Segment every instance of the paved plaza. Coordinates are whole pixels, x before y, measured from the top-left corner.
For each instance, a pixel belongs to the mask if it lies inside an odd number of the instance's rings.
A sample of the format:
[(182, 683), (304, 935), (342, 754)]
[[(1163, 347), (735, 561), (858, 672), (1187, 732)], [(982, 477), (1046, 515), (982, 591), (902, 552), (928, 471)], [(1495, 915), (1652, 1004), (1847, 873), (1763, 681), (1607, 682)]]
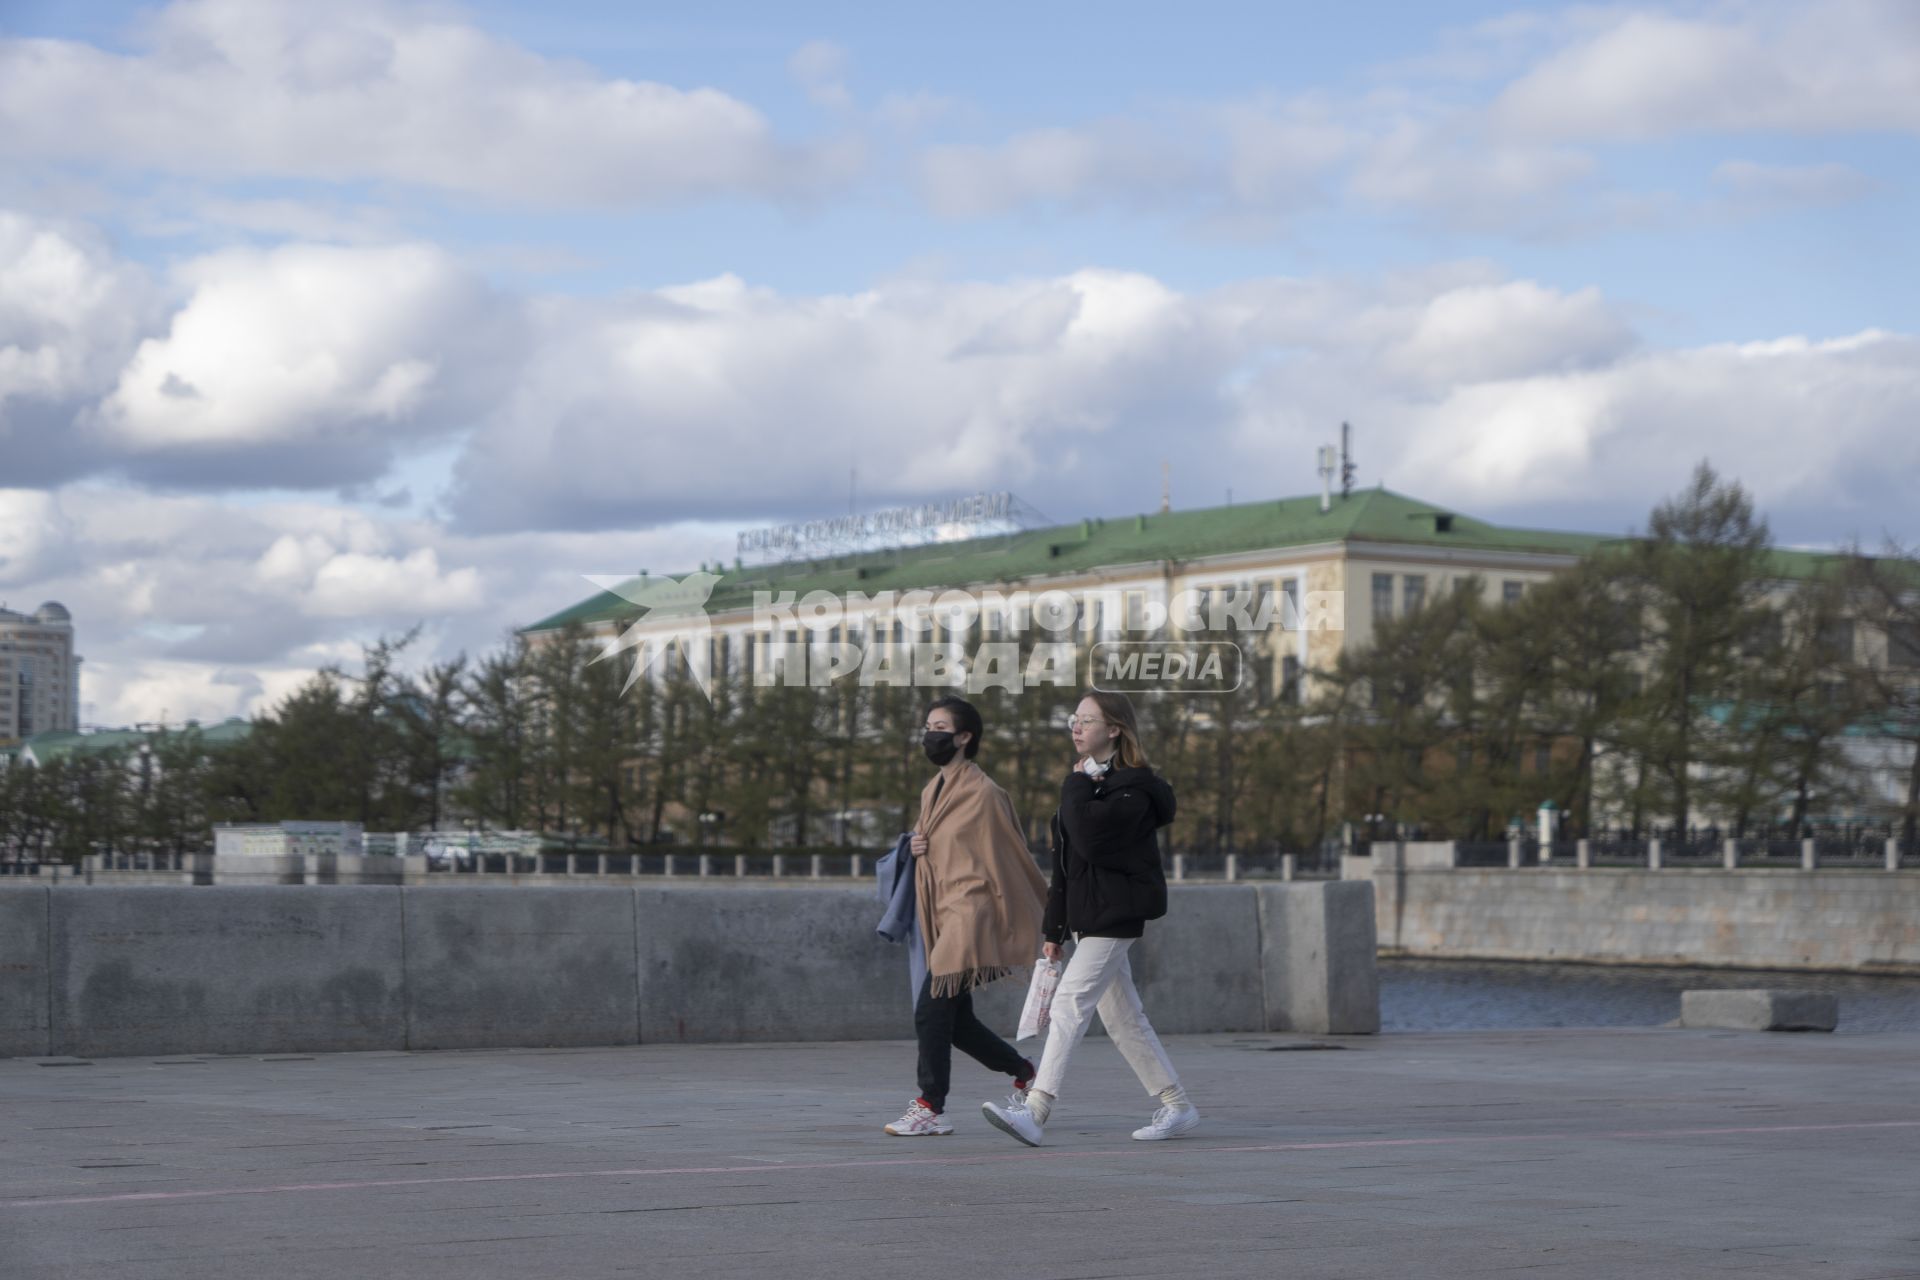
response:
[(1127, 1137), (1152, 1109), (1108, 1043), (1088, 1041), (1043, 1148), (1026, 1149), (985, 1125), (976, 1106), (1002, 1086), (966, 1059), (956, 1063), (955, 1136), (896, 1140), (879, 1132), (912, 1095), (913, 1046), (899, 1042), (265, 1056), (0, 1061), (0, 1277), (88, 1280), (673, 1276), (1081, 1278), (1116, 1276), (1461, 1277), (1920, 1277), (1920, 1035), (1770, 1035), (1662, 1030), (1409, 1034), (1346, 1038), (1216, 1035), (1168, 1039), (1206, 1123), (1190, 1138), (1149, 1145)]

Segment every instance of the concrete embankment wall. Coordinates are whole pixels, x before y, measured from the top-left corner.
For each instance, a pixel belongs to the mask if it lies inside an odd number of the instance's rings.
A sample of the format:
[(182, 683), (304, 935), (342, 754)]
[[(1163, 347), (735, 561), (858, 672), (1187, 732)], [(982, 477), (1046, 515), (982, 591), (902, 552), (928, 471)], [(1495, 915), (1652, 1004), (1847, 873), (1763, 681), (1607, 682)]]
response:
[[(254, 1053), (731, 1041), (893, 1039), (912, 1035), (906, 952), (873, 933), (880, 908), (869, 885), (848, 888), (267, 886), (88, 888), (25, 886), (0, 888), (0, 1056)], [(1174, 887), (1169, 917), (1152, 924), (1133, 954), (1133, 970), (1151, 1019), (1164, 1033), (1254, 1031), (1365, 1033), (1379, 1030), (1372, 886), (1340, 883)], [(982, 1018), (1010, 1035), (1026, 985), (1018, 980), (994, 984), (976, 997)]]
[(1400, 866), (1392, 849), (1377, 845), (1373, 868), (1378, 934), (1384, 954), (1432, 957), (1900, 973), (1920, 973), (1920, 875), (1911, 871), (1636, 868), (1455, 868), (1432, 864), (1414, 844)]

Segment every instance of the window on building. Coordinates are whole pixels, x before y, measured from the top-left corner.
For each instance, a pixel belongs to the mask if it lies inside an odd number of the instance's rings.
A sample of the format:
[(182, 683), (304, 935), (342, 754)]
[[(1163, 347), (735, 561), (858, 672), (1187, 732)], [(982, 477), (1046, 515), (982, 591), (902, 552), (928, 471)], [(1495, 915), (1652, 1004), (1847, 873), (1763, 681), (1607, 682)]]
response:
[(1280, 693), (1282, 701), (1297, 704), (1302, 701), (1301, 663), (1298, 657), (1293, 655), (1284, 655), (1281, 660), (1281, 682)]
[(1426, 596), (1426, 575), (1409, 574), (1402, 577), (1402, 602), (1404, 611), (1409, 614), (1423, 608)]
[(1920, 623), (1895, 623), (1888, 628), (1888, 661), (1890, 666), (1906, 669), (1920, 668)]
[(1551, 754), (1550, 745), (1546, 743), (1541, 743), (1536, 745), (1534, 756), (1534, 772), (1538, 775), (1545, 777), (1551, 771)]
[(1770, 608), (1754, 619), (1751, 631), (1743, 637), (1740, 647), (1742, 653), (1749, 658), (1764, 658), (1777, 654), (1782, 647), (1784, 639), (1784, 620), (1778, 612)]
[(1502, 581), (1502, 597), (1503, 603), (1513, 603), (1519, 600), (1524, 593), (1526, 584), (1521, 580), (1509, 580)]
[(1616, 599), (1613, 603), (1616, 633), (1615, 637), (1619, 645), (1626, 650), (1639, 650), (1643, 644), (1643, 625), (1639, 607), (1631, 601)]
[(1376, 623), (1390, 620), (1393, 616), (1393, 575), (1388, 573), (1374, 573), (1372, 577), (1372, 613)]
[(1294, 578), (1288, 578), (1281, 581), (1282, 600), (1280, 624), (1284, 628), (1297, 630), (1304, 628), (1304, 621), (1300, 614), (1299, 580)]
[(1855, 631), (1853, 619), (1827, 619), (1822, 623), (1819, 639), (1819, 652), (1824, 661), (1836, 663), (1849, 663), (1853, 660), (1855, 648)]
[[(1249, 623), (1257, 621), (1260, 601), (1266, 594), (1265, 584), (1257, 585), (1249, 581), (1242, 581), (1234, 586), (1230, 599), (1235, 612), (1244, 610)], [(1234, 618), (1223, 614), (1221, 621), (1225, 629), (1233, 629), (1240, 625)]]

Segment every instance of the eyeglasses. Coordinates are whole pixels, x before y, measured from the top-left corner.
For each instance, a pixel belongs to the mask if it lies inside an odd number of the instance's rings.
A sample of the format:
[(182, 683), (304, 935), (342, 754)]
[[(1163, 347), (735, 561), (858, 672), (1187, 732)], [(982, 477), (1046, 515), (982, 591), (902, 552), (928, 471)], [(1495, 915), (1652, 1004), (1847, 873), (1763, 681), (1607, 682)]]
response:
[(1070, 730), (1082, 726), (1091, 726), (1106, 722), (1098, 717), (1088, 717), (1070, 716), (1066, 722)]

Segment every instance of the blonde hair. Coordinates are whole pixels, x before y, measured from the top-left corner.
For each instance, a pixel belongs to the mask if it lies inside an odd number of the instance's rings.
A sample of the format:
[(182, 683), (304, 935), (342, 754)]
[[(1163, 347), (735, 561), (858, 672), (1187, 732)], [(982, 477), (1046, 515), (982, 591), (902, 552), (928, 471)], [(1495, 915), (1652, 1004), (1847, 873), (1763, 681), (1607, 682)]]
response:
[(1082, 700), (1093, 700), (1100, 709), (1102, 717), (1111, 725), (1121, 730), (1116, 745), (1116, 753), (1122, 765), (1129, 767), (1148, 767), (1150, 763), (1141, 742), (1136, 713), (1131, 700), (1122, 692), (1094, 689), (1084, 693)]

